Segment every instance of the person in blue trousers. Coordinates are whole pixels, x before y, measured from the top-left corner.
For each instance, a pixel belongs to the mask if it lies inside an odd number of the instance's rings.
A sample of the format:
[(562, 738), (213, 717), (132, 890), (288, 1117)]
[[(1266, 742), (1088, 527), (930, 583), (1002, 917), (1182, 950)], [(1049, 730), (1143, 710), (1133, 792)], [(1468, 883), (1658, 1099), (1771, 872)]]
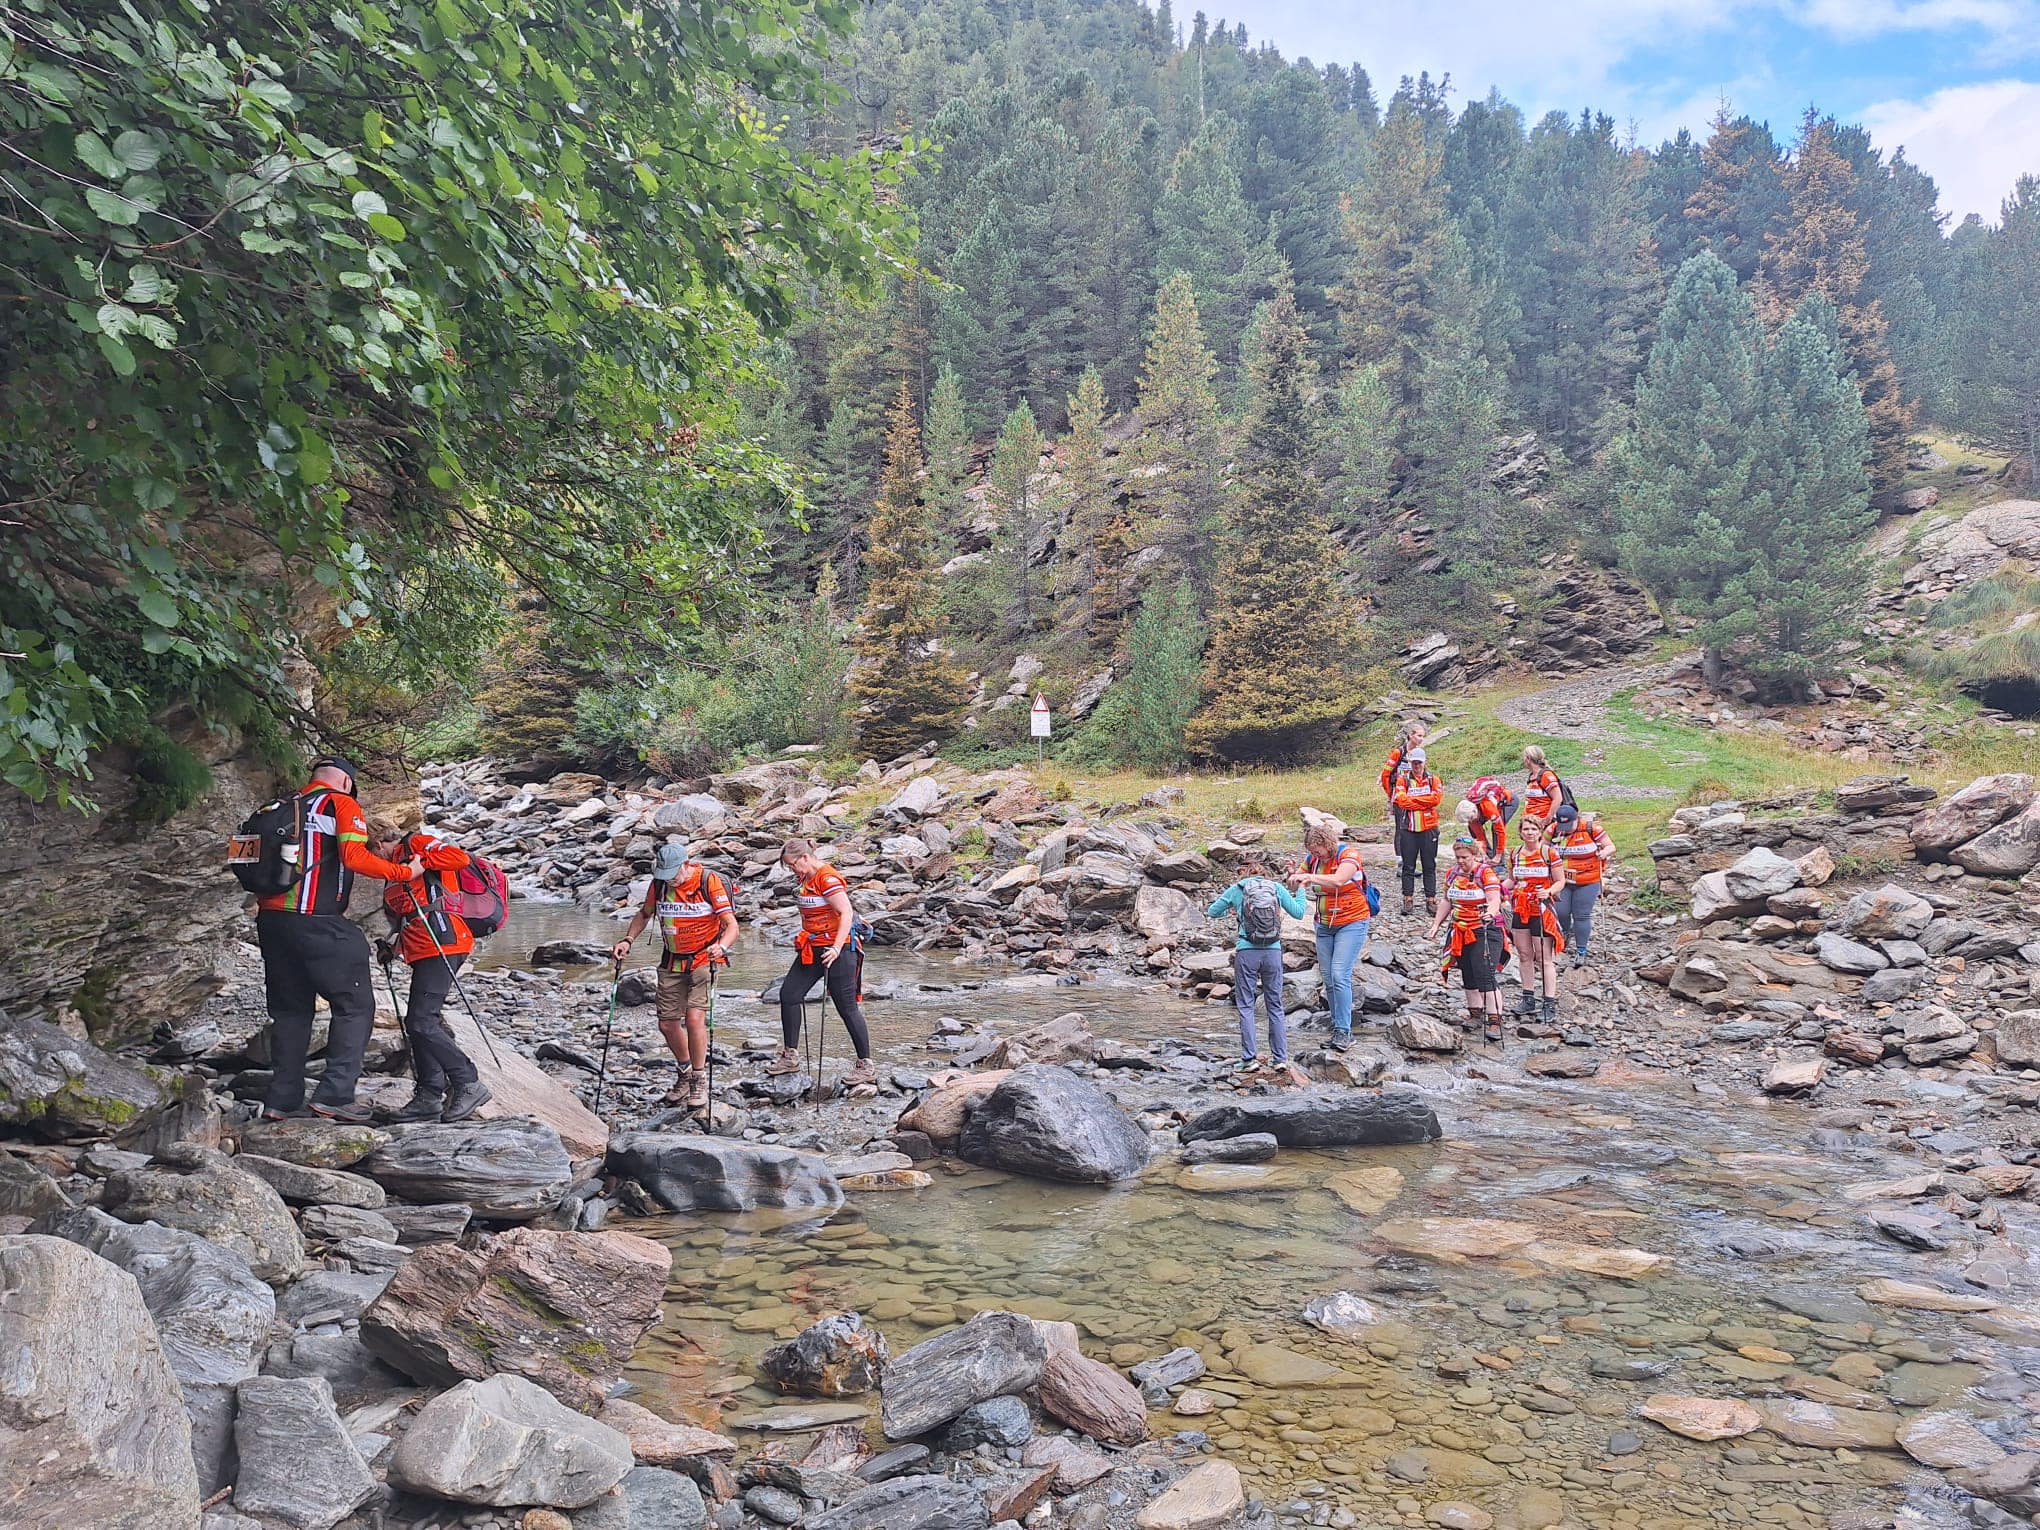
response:
[(1288, 1063), (1280, 915), (1303, 919), (1307, 906), (1301, 894), (1274, 881), (1258, 861), (1244, 864), (1241, 876), (1212, 902), (1208, 910), (1209, 918), (1235, 917), (1239, 926), (1233, 959), (1234, 995), (1239, 1019), (1242, 1051), (1239, 1073), (1259, 1072), (1255, 1016), (1257, 997), (1266, 1013), (1271, 1067), (1280, 1072)]
[(1353, 973), (1367, 941), (1372, 911), (1367, 895), (1367, 881), (1357, 845), (1341, 843), (1333, 828), (1321, 823), (1307, 829), (1304, 842), (1308, 858), (1304, 866), (1287, 877), (1290, 887), (1305, 890), (1317, 901), (1316, 947), (1331, 1014), (1331, 1048), (1342, 1051), (1351, 1044)]

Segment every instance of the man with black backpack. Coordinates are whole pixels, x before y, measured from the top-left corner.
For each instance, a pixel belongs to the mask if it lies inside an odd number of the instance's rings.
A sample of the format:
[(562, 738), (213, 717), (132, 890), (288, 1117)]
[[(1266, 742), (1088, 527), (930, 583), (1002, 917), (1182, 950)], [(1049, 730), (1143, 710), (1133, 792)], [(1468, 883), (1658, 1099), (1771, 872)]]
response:
[(1240, 1023), (1242, 1056), (1238, 1071), (1245, 1076), (1261, 1070), (1257, 1055), (1255, 1012), (1257, 995), (1265, 1009), (1272, 1069), (1280, 1072), (1288, 1062), (1281, 938), (1283, 913), (1301, 920), (1308, 907), (1302, 895), (1270, 878), (1264, 865), (1250, 860), (1242, 866), (1242, 875), (1209, 905), (1208, 916), (1215, 919), (1235, 914), (1239, 927), (1233, 959), (1235, 1001)]
[(355, 797), (356, 771), (340, 756), (314, 759), (306, 787), (255, 812), (230, 843), (227, 862), (244, 887), (257, 894), (256, 933), (263, 960), (268, 1011), (273, 1029), (273, 1069), (262, 1117), (279, 1120), (305, 1111), (305, 1071), (317, 998), (324, 997), (332, 1011), (326, 1069), (308, 1107), (313, 1114), (353, 1123), (366, 1123), (372, 1114), (354, 1099), (374, 1016), (371, 956), (367, 935), (345, 916), (357, 874), (402, 883), (424, 875), (422, 862), (398, 863), (379, 857), (370, 848), (366, 820)]
[(410, 1047), (415, 1084), (411, 1101), (390, 1119), (400, 1123), (435, 1120), (451, 1123), (468, 1119), (493, 1096), (444, 1022), (444, 1007), (459, 970), (473, 951), (475, 936), (460, 912), (461, 894), (454, 875), (473, 862), (469, 853), (428, 833), (407, 834), (392, 824), (379, 824), (373, 831), (373, 849), (384, 859), (422, 864), (426, 875), (409, 883), (387, 883), (382, 901), (391, 936), (378, 942), (378, 956), (388, 974), (392, 961), (400, 957), (410, 969), (410, 983), (402, 1022)]

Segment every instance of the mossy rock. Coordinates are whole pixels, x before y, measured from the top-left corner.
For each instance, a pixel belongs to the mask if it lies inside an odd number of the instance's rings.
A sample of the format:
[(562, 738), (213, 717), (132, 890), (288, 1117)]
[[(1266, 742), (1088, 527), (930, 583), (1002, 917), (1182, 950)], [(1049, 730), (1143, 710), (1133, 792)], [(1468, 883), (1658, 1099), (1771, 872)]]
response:
[(57, 1141), (87, 1141), (110, 1136), (132, 1125), (140, 1116), (164, 1103), (164, 1091), (149, 1070), (130, 1064), (47, 1023), (0, 1014), (0, 1121), (17, 1125), (37, 1136)]

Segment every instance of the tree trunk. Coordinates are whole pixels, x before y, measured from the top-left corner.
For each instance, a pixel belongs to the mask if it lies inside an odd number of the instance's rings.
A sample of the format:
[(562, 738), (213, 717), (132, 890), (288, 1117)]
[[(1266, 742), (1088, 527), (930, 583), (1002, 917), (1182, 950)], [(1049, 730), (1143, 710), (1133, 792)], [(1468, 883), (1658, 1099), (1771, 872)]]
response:
[(1722, 682), (1725, 668), (1721, 651), (1717, 646), (1703, 647), (1702, 664), (1703, 680), (1710, 689), (1718, 689)]

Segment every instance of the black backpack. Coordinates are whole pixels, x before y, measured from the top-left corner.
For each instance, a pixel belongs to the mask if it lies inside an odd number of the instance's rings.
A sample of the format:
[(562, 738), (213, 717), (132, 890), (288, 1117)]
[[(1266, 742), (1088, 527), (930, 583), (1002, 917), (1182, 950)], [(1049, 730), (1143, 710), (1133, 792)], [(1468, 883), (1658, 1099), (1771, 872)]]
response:
[(288, 892), (297, 886), (303, 877), (302, 846), (305, 830), (305, 795), (300, 794), (268, 803), (249, 815), (229, 842), (225, 861), (245, 891), (258, 895), (273, 895)]

